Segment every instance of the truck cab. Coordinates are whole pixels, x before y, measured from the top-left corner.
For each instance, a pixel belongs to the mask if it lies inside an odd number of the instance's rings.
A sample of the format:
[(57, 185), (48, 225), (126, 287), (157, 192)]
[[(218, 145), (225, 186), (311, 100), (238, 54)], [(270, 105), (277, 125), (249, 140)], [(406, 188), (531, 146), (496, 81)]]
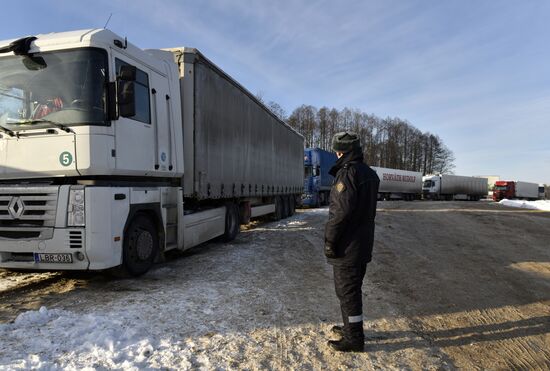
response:
[(539, 184), (538, 193), (539, 191), (539, 199), (543, 200), (546, 199), (546, 188), (544, 184)]
[(499, 202), (504, 199), (511, 199), (515, 198), (515, 182), (511, 181), (496, 181), (493, 190), (493, 201)]
[[(154, 57), (107, 30), (84, 30), (35, 36), (0, 42), (0, 265), (7, 268), (56, 269), (103, 269), (121, 264), (124, 232), (133, 224), (128, 215), (142, 214), (139, 220), (155, 233), (164, 233), (166, 210), (156, 206), (164, 195), (166, 203), (177, 197), (169, 189), (183, 173), (183, 155), (171, 139), (181, 135), (181, 116), (178, 106), (171, 103), (180, 101), (177, 69), (175, 65)], [(135, 252), (149, 263), (152, 259), (150, 253), (159, 247), (154, 245)], [(133, 204), (150, 204), (144, 209)]]
[(302, 196), (302, 206), (317, 207), (327, 205), (329, 200), (330, 191), (334, 177), (329, 174), (329, 169), (333, 166), (337, 159), (336, 154), (317, 148), (306, 148), (304, 151), (304, 190)]
[(441, 180), (440, 176), (434, 175), (423, 176), (422, 181), (423, 181), (422, 188), (423, 198), (428, 199), (436, 199), (440, 193)]

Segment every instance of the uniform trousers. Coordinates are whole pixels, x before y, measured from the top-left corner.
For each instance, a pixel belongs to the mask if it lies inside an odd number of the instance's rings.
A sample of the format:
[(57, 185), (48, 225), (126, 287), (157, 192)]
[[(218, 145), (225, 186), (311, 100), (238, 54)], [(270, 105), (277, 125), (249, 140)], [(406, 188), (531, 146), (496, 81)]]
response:
[(363, 328), (362, 303), (362, 285), (366, 270), (367, 263), (353, 265), (333, 265), (334, 281), (336, 294), (339, 300), (341, 309), (344, 326), (344, 338), (355, 340), (364, 339)]

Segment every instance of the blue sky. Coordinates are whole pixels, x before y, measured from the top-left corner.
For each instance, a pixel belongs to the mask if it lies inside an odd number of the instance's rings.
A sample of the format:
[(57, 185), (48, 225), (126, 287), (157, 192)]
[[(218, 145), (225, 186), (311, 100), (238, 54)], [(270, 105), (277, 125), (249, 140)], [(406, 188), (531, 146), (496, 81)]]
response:
[(421, 130), (438, 134), (454, 152), (456, 159), (455, 173), (463, 175), (498, 175), (502, 178), (550, 183), (550, 1), (396, 0), (356, 1), (277, 1), (247, 0), (159, 1), (74, 0), (70, 1), (11, 1), (3, 4), (3, 18), (0, 39), (50, 32), (102, 27), (113, 12), (108, 28), (143, 48), (195, 46), (254, 93), (262, 92), (264, 99), (278, 102), (288, 113), (301, 104), (342, 108), (346, 106), (384, 117), (397, 116), (408, 120)]

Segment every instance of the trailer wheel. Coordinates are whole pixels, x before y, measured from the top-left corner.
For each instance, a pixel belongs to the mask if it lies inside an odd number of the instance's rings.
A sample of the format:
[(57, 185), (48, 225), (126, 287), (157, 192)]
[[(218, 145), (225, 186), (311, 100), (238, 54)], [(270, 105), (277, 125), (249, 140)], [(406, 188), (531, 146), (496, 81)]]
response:
[(282, 219), (283, 217), (284, 209), (283, 211), (284, 205), (282, 199), (280, 196), (276, 196), (274, 199), (275, 203), (275, 212), (274, 212), (272, 217), (274, 221), (277, 221)]
[(284, 219), (288, 218), (291, 214), (290, 209), (290, 201), (288, 196), (282, 196), (283, 208), (283, 217)]
[(238, 234), (240, 230), (240, 222), (239, 207), (234, 203), (227, 203), (226, 206), (225, 229), (225, 231), (222, 237), (222, 241), (227, 242), (234, 240)]
[(151, 268), (158, 253), (159, 247), (159, 241), (156, 227), (152, 220), (145, 214), (137, 214), (130, 224), (124, 235), (123, 250), (123, 260), (122, 267), (125, 272), (132, 276), (138, 276), (144, 274)]
[(296, 196), (292, 195), (290, 196), (289, 197), (289, 207), (290, 215), (288, 216), (291, 216), (295, 214), (296, 205), (295, 201), (295, 197)]

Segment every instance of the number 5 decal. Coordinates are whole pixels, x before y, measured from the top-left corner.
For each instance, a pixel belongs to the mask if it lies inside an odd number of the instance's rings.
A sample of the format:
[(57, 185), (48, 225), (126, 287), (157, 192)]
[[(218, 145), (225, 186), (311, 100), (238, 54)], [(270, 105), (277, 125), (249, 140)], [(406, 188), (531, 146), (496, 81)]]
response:
[(66, 151), (64, 152), (62, 152), (59, 157), (59, 161), (61, 165), (66, 167), (71, 165), (73, 161), (73, 158), (70, 152)]

